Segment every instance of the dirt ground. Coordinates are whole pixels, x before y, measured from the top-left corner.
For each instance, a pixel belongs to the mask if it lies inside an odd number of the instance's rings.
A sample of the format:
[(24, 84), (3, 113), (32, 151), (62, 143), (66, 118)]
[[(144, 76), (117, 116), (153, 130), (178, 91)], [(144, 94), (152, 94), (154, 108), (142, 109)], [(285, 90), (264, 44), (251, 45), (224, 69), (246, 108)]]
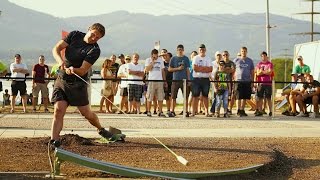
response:
[[(207, 171), (240, 168), (263, 163), (267, 164), (255, 172), (247, 174), (217, 178), (221, 179), (320, 179), (320, 147), (319, 138), (207, 138), (203, 139), (195, 138), (177, 138), (173, 139), (165, 138), (160, 138), (160, 140), (171, 148), (175, 152), (189, 161), (189, 166), (184, 166), (177, 161), (175, 157), (153, 139), (149, 138), (127, 138), (126, 143), (101, 144), (95, 143), (93, 139), (87, 139), (74, 135), (69, 134), (62, 136), (62, 148), (75, 153), (102, 161), (106, 161), (128, 166), (168, 171)], [(24, 138), (22, 139), (0, 139), (0, 172), (51, 171), (47, 154), (47, 146), (48, 138)], [(121, 178), (120, 177), (99, 172), (66, 162), (64, 162), (61, 167), (62, 173), (66, 174), (68, 178), (88, 178), (86, 177)], [(0, 174), (0, 179), (44, 179), (43, 175), (28, 175), (22, 174), (16, 175)]]

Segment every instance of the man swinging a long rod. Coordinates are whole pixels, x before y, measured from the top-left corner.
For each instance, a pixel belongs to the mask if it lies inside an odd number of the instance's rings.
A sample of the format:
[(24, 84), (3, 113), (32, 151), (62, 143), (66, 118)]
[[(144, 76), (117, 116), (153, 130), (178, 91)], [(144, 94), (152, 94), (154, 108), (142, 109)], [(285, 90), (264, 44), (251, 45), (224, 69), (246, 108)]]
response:
[[(100, 49), (97, 41), (105, 35), (105, 27), (97, 22), (89, 27), (87, 33), (77, 31), (73, 31), (65, 38), (57, 43), (52, 50), (53, 55), (60, 67), (60, 72), (55, 82), (52, 97), (52, 102), (54, 102), (54, 114), (51, 131), (51, 139), (49, 143), (55, 147), (60, 147), (59, 135), (63, 127), (63, 120), (66, 110), (69, 105), (76, 106), (80, 112), (92, 125), (96, 127), (100, 135), (108, 140), (112, 141), (123, 140), (126, 136), (122, 134), (114, 134), (106, 130), (102, 127), (96, 114), (91, 111), (88, 98), (87, 85), (84, 81), (77, 77), (76, 75), (80, 76), (82, 79), (87, 80), (87, 72), (100, 56)], [(65, 58), (62, 57), (61, 52), (65, 48)]]

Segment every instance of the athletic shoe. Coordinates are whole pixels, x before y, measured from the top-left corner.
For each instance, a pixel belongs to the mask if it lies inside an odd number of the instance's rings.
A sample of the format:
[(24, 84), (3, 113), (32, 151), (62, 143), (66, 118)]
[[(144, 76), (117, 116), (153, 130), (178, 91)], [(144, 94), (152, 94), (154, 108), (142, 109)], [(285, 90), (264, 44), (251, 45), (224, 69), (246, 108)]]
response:
[(162, 112), (161, 112), (157, 115), (160, 117), (166, 117), (164, 113)]
[(305, 114), (301, 111), (298, 115), (295, 116), (299, 117), (303, 117), (304, 115)]
[(227, 112), (229, 115), (232, 115), (232, 111), (228, 109)]
[(263, 116), (263, 113), (259, 111), (256, 111), (255, 114), (255, 116)]
[(157, 113), (158, 112), (154, 111), (153, 114), (156, 115)]
[(269, 112), (269, 117), (272, 117), (272, 112)]
[(183, 115), (183, 111), (182, 110), (179, 114), (179, 115)]
[(48, 144), (51, 150), (55, 150), (55, 148), (57, 148), (61, 146), (61, 142), (58, 140), (50, 140)]
[(146, 111), (144, 112), (143, 113), (143, 114), (147, 114), (149, 112)]
[(147, 116), (150, 117), (152, 117), (151, 112), (147, 112)]
[(309, 117), (312, 118), (318, 118), (319, 116), (319, 114), (314, 112), (312, 113), (311, 113)]
[(223, 114), (225, 115), (222, 117), (226, 118), (229, 118), (230, 116), (228, 112)]
[(171, 112), (169, 112), (168, 115), (168, 117), (175, 117), (173, 113)]
[(32, 111), (34, 114), (36, 111), (35, 107)]
[(104, 138), (109, 139), (114, 135), (112, 133), (108, 131), (103, 128), (98, 131), (99, 135), (100, 135)]

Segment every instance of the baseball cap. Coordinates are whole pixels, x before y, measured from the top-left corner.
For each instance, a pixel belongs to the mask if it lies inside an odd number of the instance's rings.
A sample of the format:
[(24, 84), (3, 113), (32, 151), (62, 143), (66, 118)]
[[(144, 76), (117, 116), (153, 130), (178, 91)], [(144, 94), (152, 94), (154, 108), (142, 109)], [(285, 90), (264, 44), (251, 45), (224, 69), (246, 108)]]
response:
[(126, 60), (129, 59), (131, 60), (131, 57), (128, 55), (126, 55), (125, 58)]
[(298, 56), (297, 59), (298, 60), (303, 60), (303, 57), (302, 56)]
[(215, 54), (215, 56), (220, 55), (222, 54), (218, 51), (216, 51)]
[(207, 47), (203, 44), (201, 44), (200, 43), (199, 48), (205, 48)]
[(120, 58), (124, 58), (125, 57), (124, 54), (121, 54), (117, 57)]

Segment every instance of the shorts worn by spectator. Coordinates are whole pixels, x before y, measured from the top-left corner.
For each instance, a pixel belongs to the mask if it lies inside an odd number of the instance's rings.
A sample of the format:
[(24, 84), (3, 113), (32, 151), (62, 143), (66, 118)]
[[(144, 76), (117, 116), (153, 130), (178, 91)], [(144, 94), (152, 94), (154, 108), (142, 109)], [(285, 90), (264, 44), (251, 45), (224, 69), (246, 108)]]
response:
[(11, 107), (11, 111), (9, 112), (13, 113), (15, 110), (15, 100), (18, 93), (19, 92), (22, 99), (23, 111), (24, 112), (26, 112), (27, 99), (26, 98), (26, 86), (25, 79), (24, 79), (28, 73), (28, 69), (26, 65), (27, 64), (22, 63), (22, 59), (20, 54), (16, 54), (15, 57), (15, 62), (10, 65), (11, 76), (13, 79), (11, 85), (12, 92)]

